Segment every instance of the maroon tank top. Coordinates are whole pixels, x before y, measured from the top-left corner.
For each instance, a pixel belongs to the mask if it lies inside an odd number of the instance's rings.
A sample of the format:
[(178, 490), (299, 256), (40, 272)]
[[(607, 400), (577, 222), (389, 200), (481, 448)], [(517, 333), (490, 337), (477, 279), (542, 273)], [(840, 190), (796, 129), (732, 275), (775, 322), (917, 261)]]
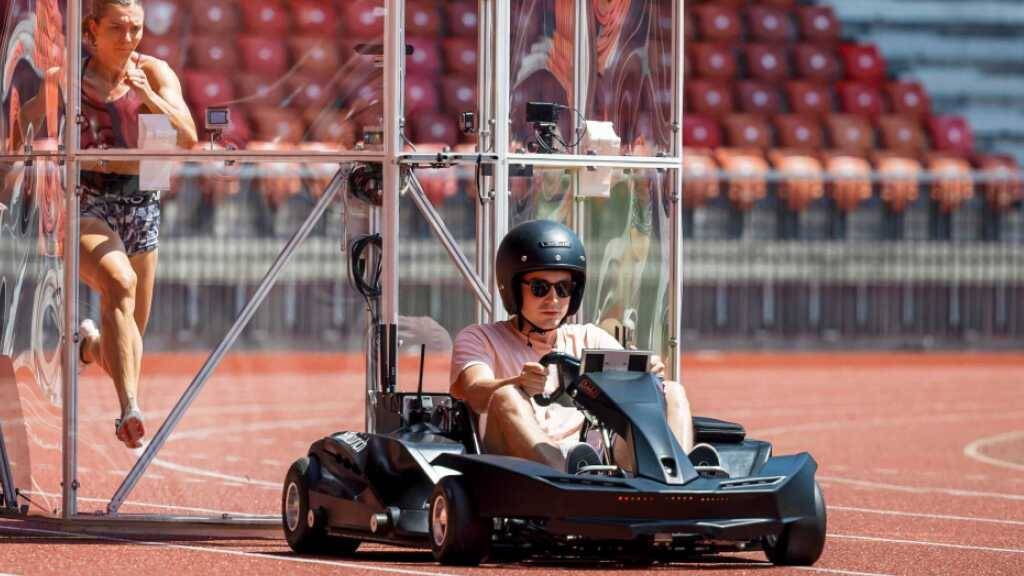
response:
[[(81, 130), (81, 141), (80, 145), (82, 149), (99, 148), (138, 148), (138, 116), (145, 105), (135, 89), (130, 89), (120, 98), (109, 102), (96, 99), (83, 89), (82, 94), (82, 110), (85, 120)], [(87, 58), (83, 64), (83, 75), (88, 62)]]

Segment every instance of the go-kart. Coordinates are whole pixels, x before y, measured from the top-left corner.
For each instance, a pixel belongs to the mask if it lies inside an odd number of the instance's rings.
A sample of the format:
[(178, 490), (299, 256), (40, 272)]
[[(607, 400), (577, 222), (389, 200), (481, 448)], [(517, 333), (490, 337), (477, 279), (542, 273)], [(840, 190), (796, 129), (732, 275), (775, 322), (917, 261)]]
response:
[(634, 458), (630, 471), (613, 463), (586, 467), (574, 475), (525, 459), (481, 453), (472, 415), (464, 404), (444, 394), (384, 393), (375, 404), (377, 429), (387, 433), (338, 432), (312, 443), (307, 456), (296, 461), (287, 473), (282, 498), (283, 527), (291, 549), (301, 553), (351, 554), (363, 540), (430, 549), (441, 564), (475, 565), (486, 559), (512, 561), (533, 557), (611, 559), (631, 563), (665, 562), (723, 552), (762, 549), (774, 564), (811, 565), (823, 552), (826, 530), (826, 507), (815, 477), (817, 464), (808, 453), (774, 457), (769, 442), (747, 439), (741, 425), (708, 418), (694, 418), (696, 441), (712, 444), (719, 454), (718, 466), (694, 466), (669, 429), (657, 377), (645, 372), (607, 371), (580, 374), (580, 361), (562, 353), (551, 353), (541, 363), (558, 365), (559, 385), (555, 393), (536, 401), (572, 403), (585, 413), (587, 426), (604, 435), (630, 439)]

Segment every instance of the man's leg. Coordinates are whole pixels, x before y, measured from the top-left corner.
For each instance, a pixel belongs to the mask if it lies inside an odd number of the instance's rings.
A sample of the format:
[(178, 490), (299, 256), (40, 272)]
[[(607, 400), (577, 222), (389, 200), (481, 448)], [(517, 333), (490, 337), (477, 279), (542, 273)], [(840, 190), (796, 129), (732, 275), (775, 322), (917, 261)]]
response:
[(498, 389), (492, 394), (488, 404), (486, 429), (484, 435), (484, 447), (489, 452), (525, 458), (560, 469), (565, 468), (565, 460), (559, 447), (543, 432), (535, 418), (532, 405), (524, 393), (517, 387), (509, 385)]

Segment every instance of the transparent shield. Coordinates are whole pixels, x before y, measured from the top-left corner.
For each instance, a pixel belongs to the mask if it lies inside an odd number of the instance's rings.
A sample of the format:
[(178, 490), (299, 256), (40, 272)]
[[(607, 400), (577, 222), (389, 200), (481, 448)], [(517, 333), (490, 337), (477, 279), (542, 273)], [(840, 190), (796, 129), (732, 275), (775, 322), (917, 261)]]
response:
[[(477, 298), (430, 224), (431, 218), (426, 217), (407, 189), (400, 204), (399, 275), (400, 294), (398, 331), (400, 343), (398, 381), (400, 391), (414, 391), (418, 387), (421, 346), (425, 346), (423, 390), (446, 393), (449, 387), (452, 343), (461, 329), (476, 322)], [(461, 250), (469, 269), (473, 270), (476, 257), (476, 211), (478, 192), (473, 169), (459, 168), (415, 170), (413, 174), (425, 193), (425, 199)]]
[(537, 219), (547, 219), (557, 221), (568, 225), (572, 220), (574, 179), (574, 170), (560, 168), (545, 168), (530, 166), (513, 165), (509, 171), (509, 178), (511, 194), (509, 200), (509, 224), (510, 228), (527, 221)]
[(32, 514), (56, 514), (61, 508), (62, 354), (63, 319), (64, 171), (56, 162), (35, 157), (32, 162), (0, 162), (0, 342), (0, 424), (15, 489), (23, 495), (18, 504), (29, 505)]
[[(291, 462), (304, 455), (313, 441), (334, 431), (363, 429), (365, 305), (348, 280), (346, 243), (348, 236), (366, 230), (367, 196), (339, 195), (330, 203), (250, 321), (208, 381), (122, 507), (120, 512), (206, 515), (279, 514), (281, 484)], [(160, 199), (162, 218), (151, 299), (152, 309), (145, 332), (137, 399), (146, 425), (146, 441), (154, 436), (178, 400), (256, 292), (258, 285), (290, 238), (311, 213), (338, 165), (267, 162), (227, 165), (222, 161), (180, 163), (173, 167), (172, 187)], [(102, 511), (140, 454), (114, 435), (121, 407), (106, 361), (95, 362), (97, 350), (103, 356), (107, 339), (119, 333), (102, 295), (83, 286), (79, 317), (93, 319), (100, 328), (99, 340), (91, 339), (83, 356), (94, 361), (81, 372), (79, 421), (80, 511)], [(115, 204), (97, 205), (85, 195), (93, 224), (108, 211), (125, 209)], [(146, 285), (140, 285), (137, 298), (145, 298)]]

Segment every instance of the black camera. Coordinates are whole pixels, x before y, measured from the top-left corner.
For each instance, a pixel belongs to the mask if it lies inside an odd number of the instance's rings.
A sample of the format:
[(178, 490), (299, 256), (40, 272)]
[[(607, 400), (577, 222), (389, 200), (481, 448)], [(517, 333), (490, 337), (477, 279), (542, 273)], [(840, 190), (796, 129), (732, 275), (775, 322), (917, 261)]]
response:
[(528, 102), (526, 108), (526, 119), (533, 126), (537, 139), (527, 143), (527, 149), (532, 153), (541, 153), (550, 154), (564, 151), (557, 147), (555, 143), (560, 143), (564, 148), (564, 142), (559, 131), (558, 122), (560, 110), (566, 107), (557, 104), (545, 102)]

